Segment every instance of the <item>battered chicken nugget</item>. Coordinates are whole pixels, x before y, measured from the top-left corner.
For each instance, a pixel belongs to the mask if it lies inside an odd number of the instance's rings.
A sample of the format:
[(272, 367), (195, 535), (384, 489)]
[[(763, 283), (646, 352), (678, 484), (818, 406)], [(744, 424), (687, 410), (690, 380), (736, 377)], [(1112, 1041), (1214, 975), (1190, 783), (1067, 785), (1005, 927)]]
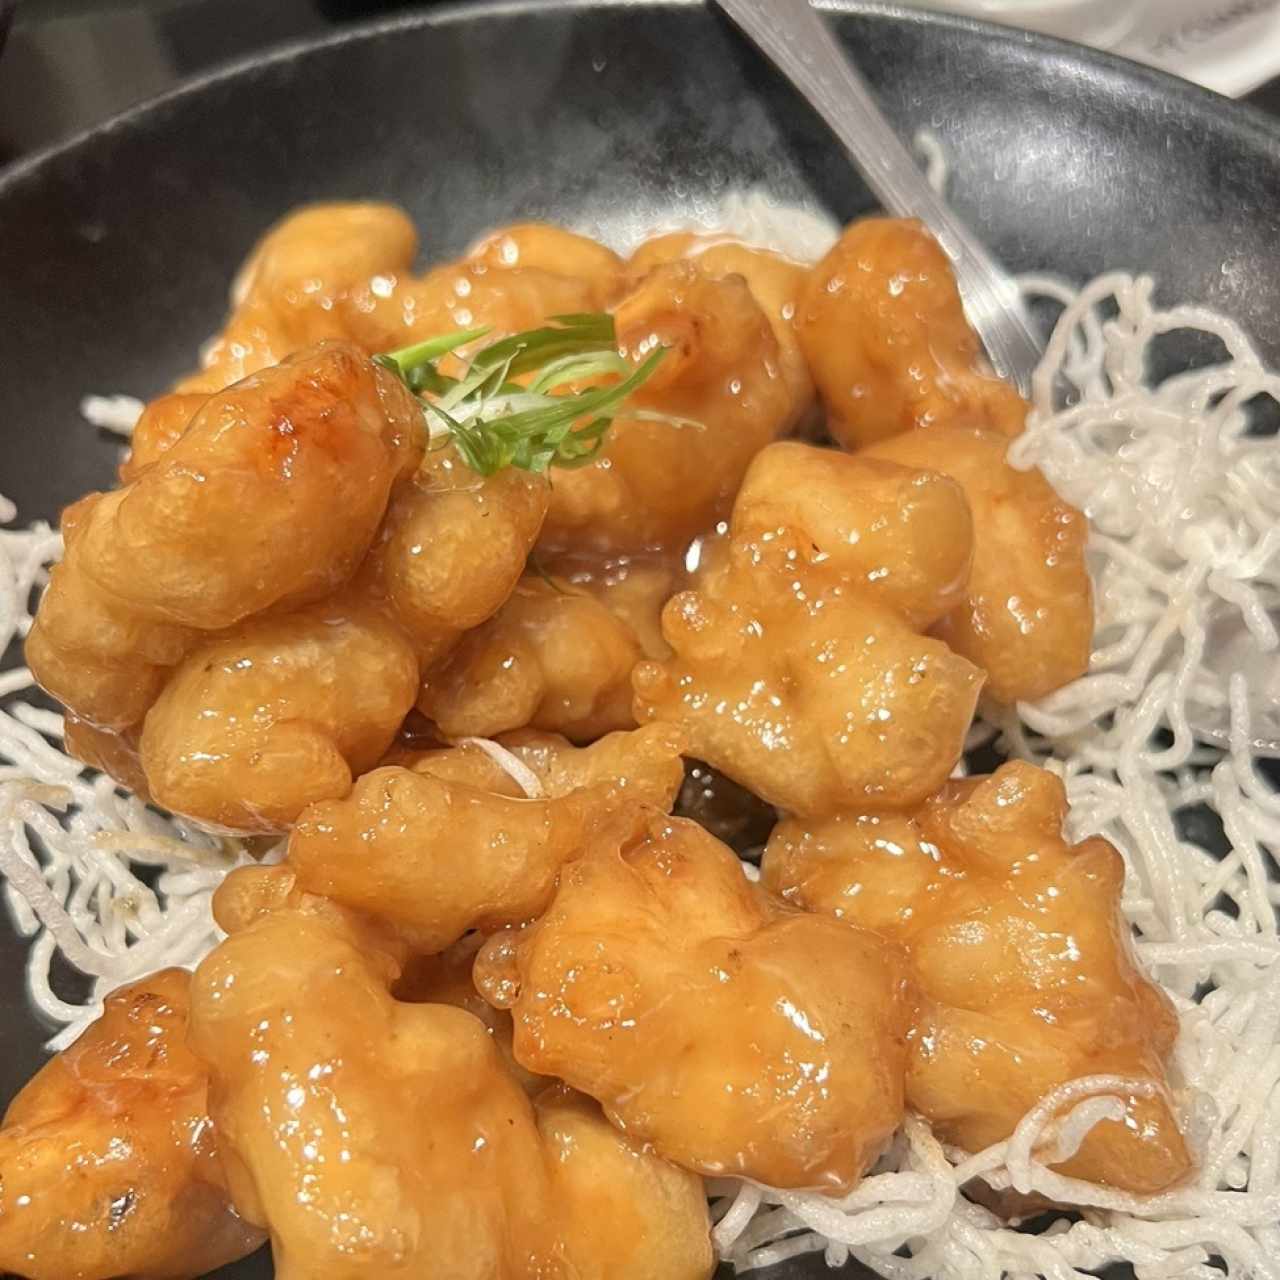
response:
[(362, 575), (361, 589), (372, 599), (383, 599), (413, 641), (423, 667), (449, 650), (464, 631), (485, 621), (505, 602), (519, 579), (546, 512), (550, 489), (548, 478), (510, 467), (486, 478), (467, 467), (452, 447), (429, 450), (413, 477), (394, 492), (379, 538)]
[[(270, 1231), (279, 1280), (385, 1280), (440, 1274), (463, 1280), (566, 1280), (607, 1275), (618, 1280), (698, 1280), (712, 1269), (705, 1201), (698, 1181), (609, 1135), (603, 1122), (582, 1119), (555, 1095), (535, 1112), (478, 1019), (456, 1006), (400, 1003), (388, 994), (403, 955), (359, 918), (294, 889), (286, 869), (247, 872), (254, 885), (227, 884), (217, 914), (233, 934), (201, 964), (194, 983), (192, 1043), (211, 1066), (211, 1112), (224, 1138), (230, 1185), (241, 1212)], [(598, 1177), (644, 1196), (633, 1217), (614, 1220), (607, 1273), (599, 1261)]]
[(306, 346), (327, 339), (361, 340), (362, 334), (342, 305), (350, 291), (376, 280), (379, 291), (388, 292), (407, 271), (417, 253), (418, 235), (407, 215), (394, 205), (366, 202), (314, 204), (290, 213), (263, 236), (237, 275), (232, 287), (232, 310), (224, 329), (203, 353), (202, 369), (179, 383), (179, 392), (215, 392), (279, 361)]
[(564, 870), (554, 901), (532, 928), (491, 938), (477, 959), (476, 982), (489, 1000), (515, 1014), (515, 1056), (528, 1070), (554, 1075), (599, 1100), (616, 1126), (682, 1166), (707, 1174), (743, 1176), (774, 1186), (846, 1191), (866, 1169), (901, 1121), (905, 1037), (910, 1009), (902, 958), (893, 945), (830, 920), (781, 908), (747, 880), (735, 855), (694, 823), (653, 814), (625, 826)]
[(580, 853), (597, 823), (621, 801), (609, 784), (542, 799), (518, 799), (391, 765), (363, 775), (345, 799), (317, 803), (303, 811), (290, 837), (288, 861), (302, 888), (391, 923), (416, 951), (439, 952), (474, 927), (489, 930), (533, 919), (550, 899), (562, 864)]
[(466, 253), (465, 261), (493, 270), (510, 271), (535, 271), (575, 281), (586, 290), (587, 310), (603, 310), (613, 302), (624, 286), (624, 264), (617, 254), (593, 239), (550, 224), (527, 222), (504, 226), (484, 236)]
[(608, 1122), (595, 1102), (561, 1085), (551, 1085), (534, 1098), (535, 1119), (550, 1163), (552, 1197), (569, 1224), (562, 1229), (568, 1276), (575, 1280), (689, 1280), (710, 1275), (714, 1265), (701, 1179), (660, 1158)]
[(151, 797), (166, 808), (216, 826), (244, 832), (285, 831), (309, 803), (346, 796), (354, 777), (374, 767), (385, 753), (418, 691), (418, 666), (412, 646), (400, 630), (374, 610), (353, 601), (333, 600), (284, 615), (255, 618), (193, 650), (178, 668), (145, 718), (139, 754)]
[(946, 477), (793, 443), (781, 443), (764, 450), (753, 463), (734, 509), (728, 544), (710, 556), (694, 590), (675, 596), (664, 609), (662, 629), (675, 654), (663, 663), (641, 662), (633, 674), (637, 720), (670, 722), (683, 729), (690, 754), (709, 763), (764, 799), (792, 813), (821, 814), (856, 805), (884, 808), (917, 805), (946, 779), (960, 755), (980, 688), (981, 672), (941, 642), (920, 634), (961, 600), (973, 547), (969, 510), (959, 487)]
[[(669, 348), (664, 360), (616, 419), (601, 454), (589, 465), (557, 476), (541, 544), (550, 550), (577, 550), (616, 555), (661, 549), (682, 550), (691, 538), (711, 527), (728, 509), (753, 454), (791, 427), (802, 408), (780, 372), (780, 346), (768, 319), (740, 276), (713, 279), (685, 261), (658, 267), (616, 305), (614, 315), (619, 348), (637, 362), (660, 344)], [(637, 410), (663, 414), (683, 421), (657, 421), (637, 415)]]
[(378, 279), (350, 292), (340, 306), (346, 327), (371, 352), (395, 349), (445, 332), (487, 326), (497, 335), (516, 333), (538, 326), (553, 316), (604, 310), (622, 287), (622, 262), (614, 253), (593, 240), (550, 225), (529, 222), (499, 229), (486, 236), (460, 260), (439, 265), (419, 278)]
[(103, 1280), (126, 1276), (146, 1280), (174, 1280), (201, 1275), (254, 1250), (264, 1237), (232, 1210), (218, 1152), (218, 1140), (206, 1112), (207, 1073), (185, 1044), (190, 980), (188, 973), (171, 968), (109, 995), (103, 1015), (70, 1047), (45, 1064), (9, 1105), (0, 1134), (0, 1270), (34, 1280)]
[(636, 282), (662, 263), (686, 260), (712, 278), (741, 275), (767, 316), (779, 345), (779, 371), (790, 388), (797, 405), (797, 420), (805, 414), (814, 400), (814, 386), (794, 323), (799, 301), (811, 268), (775, 252), (753, 246), (722, 235), (677, 232), (657, 236), (641, 244), (628, 262), (628, 275)]
[(988, 431), (935, 427), (927, 433), (908, 433), (877, 443), (861, 455), (913, 467), (928, 467), (952, 477), (965, 491), (974, 520), (974, 559), (965, 600), (943, 618), (934, 633), (987, 672), (987, 690), (995, 700), (1007, 704), (1040, 698), (1085, 673), (1089, 663), (1094, 625), (1091, 585), (1085, 557), (1088, 524), (1084, 514), (1060, 498), (1038, 470), (1016, 470), (1005, 461), (1008, 439)]
[(368, 203), (308, 205), (269, 229), (238, 274), (232, 293), (233, 309), (223, 330), (205, 351), (201, 370), (178, 383), (180, 392), (206, 393), (220, 389), (317, 341), (336, 338), (354, 342), (369, 354), (395, 349), (450, 330), (489, 326), (501, 333), (515, 333), (538, 325), (550, 316), (603, 309), (622, 288), (622, 262), (614, 253), (590, 239), (546, 224), (521, 224), (494, 231), (457, 262), (442, 264), (419, 278), (409, 270), (418, 249), (418, 236), (406, 213), (392, 205)]
[(586, 567), (579, 559), (573, 577), (527, 575), (495, 616), (468, 636), (437, 669), (427, 674), (418, 705), (447, 737), (490, 736), (525, 726), (562, 733), (577, 741), (588, 741), (608, 732), (634, 727), (630, 673), (641, 656), (660, 657), (669, 652), (660, 637), (659, 613), (672, 592), (676, 574), (670, 566), (657, 561)]
[(1191, 1162), (1166, 1092), (1165, 1063), (1177, 1033), (1176, 1015), (1165, 996), (1136, 968), (1119, 904), (1125, 868), (1117, 851), (1101, 837), (1070, 846), (1064, 841), (1065, 791), (1056, 776), (1015, 761), (989, 777), (950, 782), (913, 815), (841, 815), (818, 822), (792, 818), (778, 825), (765, 853), (764, 882), (787, 899), (810, 910), (821, 910), (907, 946), (923, 1003), (911, 1036), (906, 1098), (944, 1140), (974, 1152), (1008, 1136), (1025, 1113), (1051, 1089), (1080, 1077), (1106, 1073), (1155, 1082), (1162, 1091), (1155, 1097), (1128, 1095), (1123, 1121), (1104, 1120), (1087, 1136), (1077, 1155), (1057, 1166), (1064, 1173), (1141, 1194), (1160, 1192), (1188, 1174)]
[(914, 428), (937, 425), (980, 427), (1012, 435), (1021, 431), (1027, 407), (1014, 389), (988, 372), (977, 337), (968, 325), (949, 260), (933, 236), (914, 220), (870, 218), (852, 223), (809, 276), (796, 313), (796, 331), (827, 413), (827, 428), (840, 443), (852, 449)]
[(414, 467), (421, 451), (421, 413), (405, 388), (349, 346), (326, 343), (208, 399), (175, 445), (121, 489), (84, 498), (64, 515), (65, 557), (54, 572), (28, 642), (27, 659), (40, 682), (82, 719), (118, 730), (137, 724), (197, 631), (218, 631), (267, 608), (319, 599), (350, 578), (373, 539), (394, 480)]

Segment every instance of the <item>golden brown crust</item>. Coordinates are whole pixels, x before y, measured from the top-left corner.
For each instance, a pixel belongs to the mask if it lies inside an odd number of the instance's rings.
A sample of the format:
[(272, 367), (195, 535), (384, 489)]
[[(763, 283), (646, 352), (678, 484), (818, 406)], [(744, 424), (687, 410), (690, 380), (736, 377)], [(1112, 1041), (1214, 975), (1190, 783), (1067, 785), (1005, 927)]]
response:
[(986, 370), (976, 335), (968, 326), (950, 262), (932, 235), (913, 219), (869, 218), (849, 224), (835, 246), (811, 272), (796, 315), (796, 329), (827, 413), (827, 428), (839, 443), (852, 449), (920, 427), (952, 425), (977, 427), (1015, 436), (1022, 428), (1027, 407), (1015, 390)]
[(515, 1056), (528, 1069), (560, 1077), (599, 1100), (614, 1123), (677, 1163), (706, 1174), (744, 1176), (772, 1186), (848, 1190), (900, 1123), (908, 998), (895, 948), (834, 921), (778, 909), (746, 879), (736, 856), (695, 824), (654, 815), (626, 823), (565, 870), (553, 903), (530, 930), (492, 938), (477, 958), (476, 981), (490, 1001), (515, 1013)]
[(1051, 1089), (1083, 1076), (1108, 1074), (1154, 1081), (1162, 1092), (1126, 1098), (1126, 1120), (1100, 1123), (1061, 1172), (1142, 1194), (1163, 1190), (1188, 1174), (1191, 1162), (1167, 1094), (1165, 1066), (1178, 1026), (1168, 999), (1136, 968), (1119, 904), (1124, 872), (1120, 854), (1100, 837), (1070, 847), (1061, 835), (1067, 807), (1061, 782), (1046, 772), (1015, 761), (988, 777), (951, 782), (912, 815), (843, 814), (820, 821), (785, 819), (769, 841), (764, 862), (764, 883), (796, 905), (829, 913), (907, 945), (923, 1002), (912, 1035), (906, 1097), (945, 1140), (974, 1151), (1007, 1137), (1024, 1114)]
[(972, 534), (968, 507), (956, 484), (934, 473), (894, 467), (800, 444), (782, 443), (768, 447), (754, 461), (737, 500), (727, 542), (711, 548), (693, 588), (674, 597), (663, 611), (663, 630), (674, 656), (663, 662), (640, 662), (633, 675), (637, 720), (673, 723), (686, 735), (690, 755), (706, 761), (771, 803), (795, 813), (828, 813), (852, 805), (889, 807), (915, 805), (943, 782), (959, 757), (982, 681), (976, 667), (921, 631), (959, 598), (968, 570)]
[(70, 1047), (47, 1062), (10, 1103), (0, 1138), (0, 1269), (38, 1280), (113, 1280), (124, 1275), (146, 1280), (178, 1280), (199, 1275), (250, 1253), (263, 1236), (233, 1212), (219, 1158), (217, 1136), (207, 1117), (207, 1070), (186, 1046), (190, 976), (170, 968), (109, 995), (103, 1015)]

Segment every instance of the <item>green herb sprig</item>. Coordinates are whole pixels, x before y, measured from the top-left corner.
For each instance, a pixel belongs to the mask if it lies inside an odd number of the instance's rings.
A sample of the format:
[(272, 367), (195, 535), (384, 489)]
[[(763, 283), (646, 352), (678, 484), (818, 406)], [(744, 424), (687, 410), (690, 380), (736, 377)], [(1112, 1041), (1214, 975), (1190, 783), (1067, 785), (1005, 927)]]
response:
[[(459, 331), (374, 357), (376, 363), (394, 373), (422, 401), (431, 437), (450, 438), (467, 465), (486, 477), (510, 465), (533, 472), (585, 466), (599, 454), (610, 426), (626, 399), (650, 377), (667, 353), (660, 346), (635, 367), (618, 352), (613, 317), (601, 312), (550, 317), (548, 325), (495, 341), (471, 356), (461, 378), (442, 374), (436, 364), (444, 356), (487, 335), (489, 328)], [(570, 391), (571, 385), (610, 375), (619, 380), (609, 385)], [(515, 380), (530, 377), (526, 386)]]

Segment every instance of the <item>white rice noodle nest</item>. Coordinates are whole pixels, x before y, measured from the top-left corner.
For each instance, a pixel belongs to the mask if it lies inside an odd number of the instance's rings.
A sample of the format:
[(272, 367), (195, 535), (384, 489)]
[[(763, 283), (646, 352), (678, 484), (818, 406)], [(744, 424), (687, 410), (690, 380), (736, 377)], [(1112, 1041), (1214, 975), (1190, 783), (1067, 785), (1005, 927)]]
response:
[[(1068, 1280), (1117, 1261), (1132, 1262), (1139, 1280), (1220, 1280), (1219, 1258), (1232, 1277), (1280, 1280), (1280, 973), (1273, 866), (1280, 843), (1280, 799), (1255, 768), (1258, 663), (1234, 662), (1228, 677), (1210, 665), (1205, 639), (1224, 625), (1248, 636), (1250, 654), (1273, 655), (1278, 645), (1272, 617), (1280, 568), (1280, 455), (1274, 442), (1249, 436), (1245, 403), (1280, 387), (1235, 325), (1196, 308), (1158, 309), (1149, 280), (1112, 274), (1077, 292), (1049, 279), (1026, 282), (1065, 306), (1037, 381), (1030, 425), (1013, 450), (1017, 465), (1039, 465), (1063, 495), (1089, 512), (1099, 614), (1097, 647), (1088, 675), (1037, 705), (990, 713), (975, 738), (999, 734), (1007, 751), (1058, 772), (1069, 790), (1073, 837), (1100, 832), (1121, 849), (1128, 873), (1123, 902), (1141, 961), (1170, 994), (1182, 1022), (1172, 1067), (1176, 1100), (1198, 1161), (1191, 1183), (1149, 1200), (1062, 1177), (1047, 1167), (1075, 1149), (1093, 1125), (1118, 1113), (1119, 1095), (1151, 1085), (1108, 1077), (1075, 1080), (1041, 1101), (1008, 1140), (976, 1154), (947, 1149), (912, 1115), (870, 1175), (844, 1200), (729, 1181), (710, 1181), (717, 1249), (740, 1271), (819, 1251), (834, 1266), (855, 1258), (892, 1280), (999, 1280), (1004, 1276)], [(0, 862), (16, 926), (32, 939), (28, 975), (34, 1003), (60, 1028), (50, 1047), (65, 1045), (98, 1013), (105, 992), (165, 964), (193, 966), (219, 939), (209, 900), (227, 870), (250, 860), (241, 844), (152, 811), (64, 754), (59, 717), (30, 703), (30, 672), (13, 666), (0, 674)], [(57, 534), (41, 524), (0, 532), (0, 630), (6, 645), (28, 631), (32, 604), (61, 548)], [(1153, 386), (1148, 376), (1149, 344), (1161, 332), (1191, 327), (1216, 335), (1226, 349), (1221, 361)], [(1039, 1193), (1067, 1207), (1038, 1235), (1016, 1230), (962, 1193), (978, 1177), (993, 1188)], [(1199, 804), (1218, 815), (1231, 850), (1219, 859), (1181, 833), (1174, 811)], [(50, 985), (55, 954), (93, 979), (84, 1003), (67, 1002)], [(537, 778), (496, 744), (475, 743), (535, 794)], [(127, 432), (128, 401), (92, 403), (92, 420)], [(1220, 748), (1197, 743), (1190, 723), (1217, 715), (1223, 734)], [(159, 867), (153, 888), (138, 873)]]

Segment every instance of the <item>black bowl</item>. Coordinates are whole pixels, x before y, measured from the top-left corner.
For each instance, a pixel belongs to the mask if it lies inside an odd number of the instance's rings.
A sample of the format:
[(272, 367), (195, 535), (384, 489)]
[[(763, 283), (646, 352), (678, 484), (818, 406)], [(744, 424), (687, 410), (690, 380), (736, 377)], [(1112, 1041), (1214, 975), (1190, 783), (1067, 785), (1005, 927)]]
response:
[[(763, 184), (780, 199), (810, 199), (843, 220), (872, 208), (872, 199), (815, 117), (720, 17), (693, 0), (602, 3), (532, 0), (427, 12), (252, 58), (195, 82), (0, 175), (0, 423), (8, 442), (0, 491), (18, 502), (23, 518), (50, 517), (85, 490), (109, 484), (116, 446), (79, 423), (76, 401), (84, 391), (156, 393), (186, 367), (223, 312), (229, 274), (261, 229), (291, 206), (315, 198), (376, 196), (400, 201), (418, 219), (430, 258), (456, 253), (480, 230), (514, 218), (541, 217), (604, 228), (658, 221), (737, 184)], [(1274, 359), (1280, 350), (1280, 131), (1248, 110), (1160, 74), (1059, 42), (954, 18), (848, 0), (829, 15), (905, 136), (929, 127), (950, 155), (953, 203), (1010, 267), (1085, 278), (1112, 267), (1154, 272), (1166, 298), (1202, 301), (1238, 317)], [(9, 1098), (37, 1065), (45, 1032), (28, 1009), (22, 983), (23, 947), (0, 922), (1, 1098)], [(271, 1274), (261, 1257), (218, 1274), (227, 1280)], [(825, 1274), (813, 1257), (776, 1270), (778, 1278)]]

